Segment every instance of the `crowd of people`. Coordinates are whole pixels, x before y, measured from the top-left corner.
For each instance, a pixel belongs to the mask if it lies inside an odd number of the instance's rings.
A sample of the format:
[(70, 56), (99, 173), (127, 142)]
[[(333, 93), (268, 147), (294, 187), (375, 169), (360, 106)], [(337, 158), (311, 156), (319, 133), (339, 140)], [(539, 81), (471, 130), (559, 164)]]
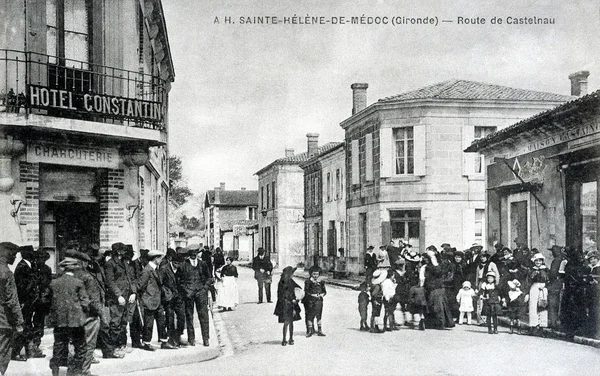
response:
[[(567, 336), (581, 335), (593, 338), (600, 338), (600, 253), (595, 250), (585, 254), (573, 247), (553, 246), (549, 248), (554, 259), (548, 261), (540, 251), (522, 246), (512, 249), (497, 243), (491, 253), (485, 252), (480, 244), (474, 244), (467, 250), (458, 250), (447, 243), (442, 244), (439, 250), (434, 246), (428, 246), (422, 255), (400, 239), (399, 245), (381, 246), (378, 254), (371, 245), (365, 255), (365, 282), (361, 284), (358, 302), (361, 330), (379, 333), (398, 329), (398, 323), (424, 330), (428, 328), (453, 328), (455, 324), (474, 323), (487, 326), (490, 334), (498, 334), (498, 315), (507, 315), (510, 319), (510, 331), (522, 332), (523, 322), (527, 322), (530, 334), (541, 334), (546, 327), (564, 331)], [(371, 307), (370, 324), (367, 319), (369, 303)]]
[[(199, 245), (162, 251), (141, 249), (138, 257), (134, 259), (133, 247), (119, 242), (112, 244), (111, 249), (103, 252), (95, 245), (82, 249), (73, 241), (68, 244), (54, 279), (50, 267), (45, 264), (50, 256), (45, 247), (35, 251), (32, 246), (18, 246), (12, 243), (0, 243), (0, 375), (4, 375), (10, 361), (25, 361), (29, 358), (46, 357), (40, 347), (47, 315), (54, 331), (53, 353), (49, 363), (53, 375), (59, 375), (59, 367), (67, 367), (70, 375), (91, 375), (91, 365), (100, 361), (94, 357), (94, 349), (100, 349), (104, 358), (122, 359), (135, 348), (150, 351), (157, 350), (152, 344), (154, 321), (157, 325), (159, 349), (171, 350), (196, 345), (193, 319), (195, 310), (199, 319), (203, 346), (209, 346), (209, 306), (214, 302), (225, 311), (233, 309), (238, 304), (237, 271), (230, 258), (226, 258), (219, 248), (213, 251), (206, 246), (202, 251)], [(22, 257), (12, 273), (8, 267), (14, 263), (19, 252)], [(127, 346), (127, 326), (131, 341), (131, 347)], [(75, 348), (73, 354), (69, 356), (69, 343)], [(188, 341), (181, 339), (185, 328)]]

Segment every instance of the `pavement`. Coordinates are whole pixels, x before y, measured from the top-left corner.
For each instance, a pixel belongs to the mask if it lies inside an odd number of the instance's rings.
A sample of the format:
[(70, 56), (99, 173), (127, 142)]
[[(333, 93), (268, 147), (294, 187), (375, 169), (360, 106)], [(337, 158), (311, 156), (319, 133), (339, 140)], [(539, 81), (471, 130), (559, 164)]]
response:
[[(134, 349), (122, 359), (103, 359), (100, 351), (96, 349), (95, 356), (101, 363), (91, 365), (91, 373), (97, 375), (119, 375), (142, 371), (145, 372), (149, 370), (179, 365), (191, 364), (210, 360), (220, 356), (221, 350), (213, 316), (209, 314), (210, 326), (210, 346), (203, 347), (199, 326), (199, 321), (195, 318), (195, 323), (197, 343), (194, 347), (181, 348), (176, 350), (161, 350), (157, 341), (151, 342), (157, 350), (153, 352), (138, 349)], [(53, 330), (47, 328), (40, 347), (46, 355), (46, 358), (30, 359), (25, 362), (11, 361), (8, 367), (7, 375), (31, 376), (36, 375), (52, 375), (49, 366), (49, 360), (52, 356), (53, 342)], [(66, 375), (67, 368), (60, 368), (60, 375)], [(157, 339), (156, 326), (153, 339)], [(181, 339), (186, 339), (185, 332)]]

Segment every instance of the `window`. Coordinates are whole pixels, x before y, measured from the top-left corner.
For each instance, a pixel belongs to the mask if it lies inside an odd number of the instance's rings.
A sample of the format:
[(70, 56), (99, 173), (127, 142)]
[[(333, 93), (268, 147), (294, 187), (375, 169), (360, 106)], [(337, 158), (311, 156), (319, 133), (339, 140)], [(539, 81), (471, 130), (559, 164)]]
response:
[[(496, 127), (492, 126), (485, 127), (483, 126), (474, 126), (474, 140), (477, 140), (483, 138), (492, 133), (496, 131)], [(475, 158), (474, 163), (474, 173), (483, 173), (485, 164), (483, 155), (475, 154), (473, 157)]]
[(410, 244), (416, 249), (419, 249), (420, 229), (420, 210), (391, 210), (390, 215), (391, 235), (392, 239), (402, 238)]
[(340, 169), (336, 169), (336, 191), (335, 198), (337, 201), (340, 197), (341, 180), (340, 177)]
[(249, 207), (248, 210), (248, 220), (256, 220), (257, 218), (257, 208), (255, 207)]
[(337, 236), (336, 232), (335, 221), (329, 221), (329, 226), (327, 232), (327, 256), (336, 256), (337, 250)]
[(485, 213), (484, 209), (475, 209), (475, 229), (474, 227), (475, 242), (479, 244), (484, 244), (483, 234), (484, 232), (484, 217)]
[(394, 129), (395, 157), (395, 174), (400, 175), (414, 174), (414, 140), (413, 127), (407, 127), (405, 128), (398, 128)]
[(593, 181), (591, 182), (586, 182), (581, 184), (580, 209), (580, 213), (582, 220), (582, 248), (585, 253), (597, 249), (597, 216), (598, 212), (597, 207), (597, 203), (598, 181)]
[(267, 210), (269, 208), (270, 200), (270, 186), (268, 183), (266, 186), (266, 206)]
[(329, 171), (327, 174), (327, 202), (331, 201), (331, 174)]
[(264, 187), (265, 186), (261, 187), (261, 209), (265, 209), (265, 202), (264, 198), (265, 200), (264, 191)]
[(314, 177), (314, 188), (313, 186), (314, 194), (314, 201), (313, 201), (315, 206), (318, 206), (319, 202), (318, 202), (320, 197), (319, 194), (319, 181), (318, 177)]
[(272, 182), (271, 185), (271, 190), (272, 204), (272, 208), (275, 208), (276, 201), (276, 197), (275, 182)]
[[(89, 61), (88, 28), (88, 12), (89, 6), (88, 1), (74, 0), (47, 0), (46, 9), (46, 14), (47, 30), (46, 34), (47, 46), (47, 54), (51, 56), (57, 56), (62, 59), (61, 65), (71, 66), (75, 63), (77, 68), (87, 69), (87, 62)], [(68, 61), (73, 59), (78, 63), (72, 62)], [(49, 60), (54, 64), (56, 61)], [(80, 66), (79, 62), (83, 62)]]

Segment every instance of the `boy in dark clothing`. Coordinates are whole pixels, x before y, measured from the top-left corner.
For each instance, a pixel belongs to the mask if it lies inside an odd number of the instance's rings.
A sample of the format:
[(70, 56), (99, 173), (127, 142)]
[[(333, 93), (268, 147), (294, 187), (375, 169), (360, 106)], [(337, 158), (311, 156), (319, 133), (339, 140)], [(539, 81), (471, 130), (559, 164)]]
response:
[(324, 281), (319, 281), (318, 278), (320, 274), (320, 269), (318, 266), (314, 266), (309, 269), (310, 278), (305, 281), (305, 297), (303, 302), (305, 306), (306, 314), (307, 337), (311, 337), (315, 333), (314, 328), (314, 319), (317, 319), (318, 330), (316, 334), (319, 336), (326, 336), (322, 331), (321, 321), (323, 306), (323, 298), (326, 294), (326, 290)]
[(368, 307), (370, 300), (368, 290), (368, 285), (366, 282), (362, 282), (359, 287), (360, 291), (358, 298), (358, 308), (360, 316), (360, 331), (369, 331), (370, 329), (367, 324), (368, 312)]
[(425, 330), (425, 323), (424, 325), (425, 314), (427, 311), (427, 301), (425, 295), (425, 289), (421, 286), (415, 285), (410, 288), (410, 310), (414, 317), (414, 321), (418, 321), (419, 330)]

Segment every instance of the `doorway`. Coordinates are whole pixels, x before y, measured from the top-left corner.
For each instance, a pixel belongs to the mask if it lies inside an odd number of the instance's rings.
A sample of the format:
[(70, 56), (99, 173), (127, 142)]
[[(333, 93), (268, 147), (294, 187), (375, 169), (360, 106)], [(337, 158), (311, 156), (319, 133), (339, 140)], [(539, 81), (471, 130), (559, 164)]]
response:
[(529, 225), (531, 220), (529, 208), (530, 202), (529, 192), (521, 192), (508, 196), (508, 217), (509, 221), (508, 226), (508, 244), (513, 244), (512, 241), (518, 247), (524, 246), (529, 247), (531, 242)]

